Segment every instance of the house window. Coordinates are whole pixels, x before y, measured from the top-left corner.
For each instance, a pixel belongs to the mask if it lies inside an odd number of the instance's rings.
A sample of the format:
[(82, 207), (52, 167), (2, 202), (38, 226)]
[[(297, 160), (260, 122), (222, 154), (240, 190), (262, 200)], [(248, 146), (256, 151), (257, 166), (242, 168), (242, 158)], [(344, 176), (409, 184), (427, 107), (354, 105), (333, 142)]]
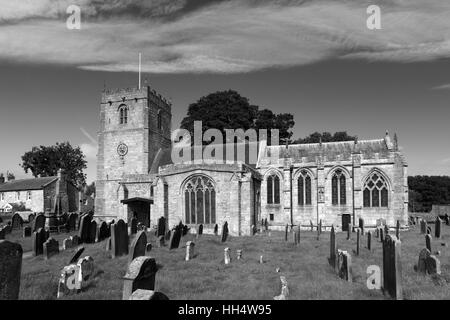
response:
[(269, 217), (270, 221), (274, 221), (274, 214), (269, 214)]
[(31, 191), (28, 191), (27, 194), (27, 200), (31, 200)]
[(346, 178), (342, 171), (343, 170), (336, 170), (332, 178), (332, 205), (345, 205), (346, 203)]
[(302, 206), (307, 205), (311, 205), (312, 201), (311, 200), (311, 178), (307, 171), (302, 171), (297, 181), (298, 183), (298, 205)]
[(267, 203), (270, 204), (280, 204), (280, 178), (275, 174), (271, 175), (267, 178)]
[(364, 186), (363, 197), (363, 203), (364, 207), (388, 207), (388, 187), (386, 181), (380, 174), (375, 172), (368, 178)]
[(216, 223), (216, 194), (214, 185), (211, 179), (203, 176), (195, 176), (186, 183), (184, 188), (185, 206), (185, 219), (187, 224), (212, 224)]
[(125, 105), (121, 105), (119, 108), (119, 112), (120, 124), (127, 124), (128, 122), (128, 107)]

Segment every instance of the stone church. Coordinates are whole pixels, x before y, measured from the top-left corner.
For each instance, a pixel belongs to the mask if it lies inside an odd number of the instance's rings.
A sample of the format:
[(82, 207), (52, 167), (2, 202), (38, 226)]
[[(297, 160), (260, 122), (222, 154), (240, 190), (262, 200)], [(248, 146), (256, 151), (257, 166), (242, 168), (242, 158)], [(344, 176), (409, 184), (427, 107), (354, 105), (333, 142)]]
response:
[(382, 139), (280, 146), (268, 146), (265, 141), (259, 142), (253, 152), (257, 152), (256, 165), (246, 161), (215, 163), (208, 161), (189, 161), (173, 164), (172, 159), (171, 126), (171, 103), (149, 87), (106, 90), (102, 93), (98, 147), (95, 216), (102, 220), (123, 219), (127, 221), (134, 216), (147, 227), (154, 227), (159, 217), (164, 216), (170, 228), (181, 221), (196, 230), (196, 225), (203, 224), (205, 233), (212, 233), (215, 225), (219, 225), (219, 233), (224, 222), (228, 221), (230, 234), (238, 236), (252, 234), (252, 225), (258, 226), (262, 219), (267, 219), (270, 229), (282, 229), (288, 224), (309, 228), (311, 222), (316, 226), (321, 219), (323, 227), (329, 228), (333, 225), (340, 229), (346, 229), (349, 225), (358, 224), (359, 218), (363, 218), (367, 227), (376, 226), (382, 219), (392, 227), (398, 219), (402, 225), (407, 225), (408, 215), (408, 197), (407, 164), (399, 148), (396, 135), (392, 140), (388, 133)]

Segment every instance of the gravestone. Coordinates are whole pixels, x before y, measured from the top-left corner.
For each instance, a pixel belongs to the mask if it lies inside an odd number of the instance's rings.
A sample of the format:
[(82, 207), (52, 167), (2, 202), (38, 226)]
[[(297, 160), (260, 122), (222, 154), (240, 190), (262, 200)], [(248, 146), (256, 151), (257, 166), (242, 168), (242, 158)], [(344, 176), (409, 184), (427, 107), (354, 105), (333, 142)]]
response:
[(203, 233), (203, 224), (200, 224), (198, 228), (197, 234), (199, 235), (197, 236), (201, 236)]
[(80, 243), (78, 235), (75, 235), (68, 238), (72, 241), (72, 246), (74, 246), (74, 247), (79, 245)]
[(147, 256), (151, 251), (152, 249), (152, 245), (151, 243), (147, 243), (146, 246), (145, 251)]
[(182, 235), (182, 231), (181, 228), (176, 227), (171, 234), (171, 236), (169, 242), (169, 248), (170, 250), (178, 248), (181, 240)]
[(384, 234), (384, 230), (383, 228), (379, 228), (380, 240), (382, 242), (384, 242), (385, 237)]
[(269, 226), (267, 218), (265, 218), (264, 223), (265, 230), (268, 231), (268, 226)]
[(132, 219), (131, 217), (130, 224), (130, 230), (132, 235), (137, 233), (137, 224), (138, 222), (136, 218), (134, 216)]
[(432, 255), (430, 255), (427, 259), (426, 261), (427, 269), (428, 274), (433, 275), (435, 274), (440, 275), (441, 273), (440, 261), (439, 260), (436, 256)]
[(158, 219), (158, 227), (156, 236), (158, 237), (162, 235), (165, 235), (166, 231), (166, 220), (163, 216)]
[(67, 238), (63, 240), (63, 250), (67, 250), (72, 248), (73, 247), (72, 240), (69, 238)]
[(111, 241), (111, 237), (108, 237), (106, 240), (106, 246), (105, 250), (107, 251), (111, 251), (112, 246)]
[(218, 226), (219, 225), (215, 224), (214, 231), (214, 235), (216, 235), (217, 237), (218, 233)]
[(314, 226), (312, 220), (310, 220), (310, 224), (311, 232), (315, 231), (314, 230)]
[(123, 300), (128, 300), (134, 291), (139, 289), (150, 290), (154, 291), (155, 287), (155, 279), (157, 270), (157, 266), (154, 258), (144, 256), (140, 256), (135, 259), (129, 264), (128, 269), (124, 277), (123, 296)]
[(225, 265), (230, 264), (231, 261), (230, 252), (229, 253), (230, 249), (228, 247), (224, 249), (224, 263), (227, 264)]
[(421, 233), (424, 234), (426, 234), (427, 230), (427, 223), (426, 221), (422, 219), (420, 222)]
[(55, 255), (59, 253), (59, 244), (57, 240), (51, 237), (44, 242), (43, 247), (43, 251), (44, 259), (46, 260), (50, 259), (53, 255)]
[(431, 254), (430, 250), (429, 250), (425, 248), (421, 250), (419, 254), (419, 258), (418, 262), (417, 269), (418, 272), (426, 274), (427, 272), (427, 260)]
[(32, 236), (32, 250), (33, 256), (37, 256), (43, 254), (43, 245), (44, 243), (47, 239), (47, 234), (43, 228), (39, 228), (38, 231), (34, 232)]
[(430, 252), (432, 251), (431, 246), (431, 244), (432, 238), (430, 234), (426, 234), (425, 237), (426, 243), (426, 247)]
[(58, 299), (62, 297), (67, 296), (80, 291), (81, 289), (81, 285), (79, 281), (79, 267), (75, 264), (70, 264), (72, 265), (65, 266), (61, 272), (58, 284), (58, 288), (57, 297)]
[(432, 230), (430, 226), (427, 227), (427, 232), (426, 233), (431, 235), (432, 234)]
[(71, 213), (68, 218), (67, 225), (68, 228), (67, 228), (69, 232), (72, 231), (76, 230), (76, 227), (78, 218), (78, 214), (76, 213)]
[(367, 233), (367, 248), (370, 252), (371, 250), (372, 234), (372, 233), (373, 232), (369, 231)]
[(30, 226), (26, 226), (24, 227), (23, 228), (23, 237), (31, 237), (32, 233), (32, 230)]
[(378, 238), (379, 238), (379, 230), (378, 226), (375, 230), (375, 237)]
[(301, 231), (300, 222), (297, 228), (297, 244), (300, 244), (301, 236)]
[(38, 214), (34, 220), (33, 223), (33, 233), (41, 228), (45, 228), (46, 217), (42, 214)]
[(228, 227), (228, 222), (225, 222), (222, 229), (222, 237), (221, 241), (222, 243), (226, 242), (228, 235), (229, 232)]
[(397, 239), (400, 239), (400, 222), (401, 221), (397, 220), (396, 225), (396, 235)]
[(19, 229), (23, 227), (23, 220), (21, 216), (17, 213), (15, 213), (12, 217), (11, 222), (11, 226), (13, 230)]
[(97, 231), (97, 224), (95, 220), (93, 220), (90, 222), (89, 233), (89, 242), (87, 243), (95, 243)]
[(318, 227), (318, 231), (319, 235), (322, 233), (322, 219), (320, 219)]
[(34, 223), (35, 216), (34, 214), (30, 214), (28, 217), (28, 222), (32, 228), (33, 225), (33, 221)]
[(158, 237), (158, 247), (161, 248), (165, 246), (165, 237), (161, 235), (161, 236)]
[(351, 255), (346, 251), (338, 250), (337, 255), (337, 272), (339, 277), (349, 282), (352, 282), (352, 266)]
[(335, 231), (334, 226), (332, 226), (330, 234), (330, 256), (329, 261), (330, 265), (334, 268), (336, 267), (336, 254), (337, 250), (336, 235)]
[(288, 232), (289, 228), (288, 224), (286, 224), (285, 229), (285, 241), (288, 241)]
[(100, 224), (98, 229), (97, 230), (96, 238), (96, 242), (100, 242), (104, 240), (110, 236), (107, 223), (104, 221), (103, 220)]
[(363, 218), (359, 218), (359, 227), (361, 230), (361, 234), (363, 237), (364, 233), (364, 220)]
[(77, 262), (78, 260), (82, 253), (83, 253), (85, 249), (84, 247), (81, 247), (77, 249), (75, 253), (72, 257), (70, 261), (69, 260), (69, 265), (72, 264), (78, 263)]
[(357, 230), (357, 235), (356, 250), (356, 255), (359, 255), (360, 250), (361, 234), (361, 230), (359, 227)]
[(386, 239), (383, 243), (383, 288), (384, 292), (389, 294), (393, 299), (401, 300), (403, 297), (402, 286), (401, 281), (402, 277), (401, 254), (401, 241), (392, 235), (386, 235)]
[(146, 254), (147, 238), (145, 231), (140, 231), (136, 236), (131, 245), (130, 250), (128, 262), (130, 263), (136, 258), (140, 256), (145, 256)]
[(116, 258), (116, 257), (128, 254), (128, 230), (127, 225), (121, 218), (118, 222), (111, 225), (111, 246), (112, 258)]
[(78, 260), (77, 265), (79, 268), (79, 280), (81, 284), (81, 287), (83, 287), (83, 282), (88, 282), (86, 281), (90, 280), (94, 273), (94, 261), (92, 257), (88, 256), (85, 257)]
[(441, 228), (442, 222), (440, 218), (438, 217), (437, 216), (435, 223), (435, 238), (438, 239), (441, 237)]
[(86, 214), (82, 216), (80, 222), (79, 227), (79, 231), (78, 235), (79, 237), (80, 243), (90, 243), (90, 236), (91, 220), (91, 216)]
[(243, 250), (240, 249), (236, 250), (237, 258), (237, 260), (241, 260), (242, 258), (242, 251)]
[(0, 240), (4, 240), (5, 238), (6, 232), (4, 228), (5, 227), (0, 227)]
[(171, 230), (168, 230), (165, 235), (164, 237), (163, 235), (164, 240), (169, 241), (171, 236), (172, 232)]
[(186, 236), (188, 233), (190, 229), (187, 225), (182, 225), (181, 229), (182, 231), (182, 236)]
[(273, 299), (276, 300), (288, 300), (289, 293), (288, 284), (286, 279), (285, 276), (280, 276), (281, 284), (281, 291), (280, 295), (274, 297)]
[(189, 240), (186, 244), (186, 252), (185, 261), (188, 261), (192, 259), (194, 255), (194, 249), (195, 245), (194, 242), (190, 241)]
[(0, 240), (0, 300), (18, 300), (19, 298), (20, 283), (22, 263), (22, 256), (23, 252), (21, 244), (14, 243), (6, 240)]

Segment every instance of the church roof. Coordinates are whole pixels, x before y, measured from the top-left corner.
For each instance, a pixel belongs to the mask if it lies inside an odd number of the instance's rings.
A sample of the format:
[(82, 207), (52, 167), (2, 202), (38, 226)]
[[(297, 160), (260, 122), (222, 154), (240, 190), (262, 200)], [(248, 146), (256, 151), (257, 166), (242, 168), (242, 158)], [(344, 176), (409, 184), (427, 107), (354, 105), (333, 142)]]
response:
[(351, 160), (352, 153), (357, 153), (362, 154), (364, 158), (373, 158), (375, 153), (378, 153), (380, 158), (387, 157), (390, 151), (384, 139), (379, 139), (375, 140), (363, 140), (356, 143), (354, 141), (334, 142), (307, 144), (301, 144), (289, 145), (288, 147), (280, 145), (276, 146), (268, 146), (265, 155), (266, 157), (270, 157), (271, 152), (275, 152), (277, 148), (278, 150), (280, 158), (292, 158), (295, 160), (300, 160), (305, 157), (307, 162), (311, 162), (316, 161), (316, 157), (321, 156), (326, 157), (325, 161), (331, 161), (338, 160), (338, 155), (340, 160)]
[(49, 184), (57, 180), (58, 178), (56, 175), (51, 177), (45, 177), (30, 179), (23, 179), (10, 181), (0, 184), (0, 192), (17, 191), (34, 190), (38, 190), (42, 189)]

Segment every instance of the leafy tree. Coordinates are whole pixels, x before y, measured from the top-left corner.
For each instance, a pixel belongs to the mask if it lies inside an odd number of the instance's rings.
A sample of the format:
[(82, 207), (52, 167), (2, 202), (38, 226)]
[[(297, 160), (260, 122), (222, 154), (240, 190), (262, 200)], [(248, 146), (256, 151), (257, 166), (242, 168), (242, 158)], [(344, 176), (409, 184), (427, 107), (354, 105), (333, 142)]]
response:
[(259, 110), (259, 107), (249, 103), (249, 99), (242, 96), (237, 92), (232, 90), (227, 91), (221, 91), (207, 95), (201, 98), (196, 102), (189, 105), (187, 115), (181, 122), (181, 128), (189, 131), (192, 137), (194, 133), (194, 121), (202, 121), (202, 132), (214, 128), (220, 130), (225, 138), (225, 129), (242, 129), (245, 131), (249, 129), (267, 129), (270, 135), (270, 129), (280, 129), (280, 140), (289, 139), (292, 135), (291, 130), (294, 124), (293, 116), (290, 114), (280, 114), (276, 115), (271, 111), (267, 109)]
[(412, 176), (408, 177), (409, 193), (409, 210), (415, 212), (427, 212), (431, 211), (432, 205), (446, 204), (450, 204), (450, 176), (422, 176)]
[(84, 193), (86, 196), (90, 196), (94, 194), (95, 194), (96, 189), (95, 182), (90, 183), (92, 184), (86, 185), (85, 191), (84, 189)]
[(7, 174), (7, 178), (8, 182), (10, 180), (15, 180), (15, 176), (14, 173), (8, 171)]
[(62, 169), (65, 173), (70, 181), (77, 185), (84, 185), (86, 180), (86, 176), (82, 171), (87, 168), (87, 162), (83, 153), (80, 147), (73, 148), (68, 141), (63, 143), (56, 143), (56, 145), (50, 146), (33, 147), (31, 151), (26, 152), (22, 157), (22, 163), (21, 165), (24, 169), (26, 174), (30, 170), (34, 177), (39, 177), (53, 176), (57, 175), (58, 170)]
[(357, 140), (357, 136), (353, 136), (349, 135), (346, 131), (341, 131), (343, 132), (337, 132), (333, 134), (329, 132), (322, 132), (324, 133), (315, 132), (306, 137), (302, 139), (301, 138), (294, 141), (295, 144), (306, 144), (310, 143), (329, 142), (354, 141)]

